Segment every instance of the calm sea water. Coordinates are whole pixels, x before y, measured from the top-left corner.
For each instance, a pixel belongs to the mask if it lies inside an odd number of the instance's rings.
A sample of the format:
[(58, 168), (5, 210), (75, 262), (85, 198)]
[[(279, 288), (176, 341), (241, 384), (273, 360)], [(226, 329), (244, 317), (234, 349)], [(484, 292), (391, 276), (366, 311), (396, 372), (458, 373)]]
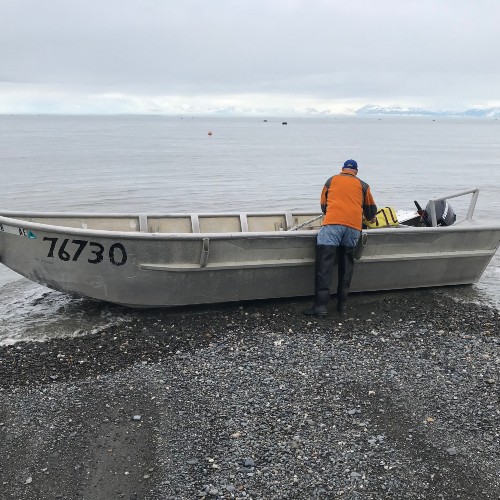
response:
[[(359, 176), (369, 183), (378, 205), (412, 210), (416, 199), (423, 205), (431, 198), (474, 187), (481, 189), (475, 214), (488, 219), (498, 219), (500, 205), (500, 121), (417, 118), (317, 118), (291, 119), (167, 117), (152, 116), (86, 117), (42, 116), (0, 116), (0, 210), (134, 212), (202, 212), (318, 209), (320, 191), (325, 180), (337, 172), (345, 159), (354, 157), (359, 163)], [(3, 320), (0, 326), (0, 342), (11, 342), (25, 338), (41, 338), (97, 329), (115, 321), (127, 321), (131, 316), (117, 313), (117, 309), (70, 298), (31, 283), (0, 265), (0, 304)], [(498, 306), (500, 302), (500, 257), (497, 253), (478, 285), (473, 286), (475, 298)], [(469, 199), (451, 201), (459, 218), (465, 216)], [(463, 287), (450, 291), (456, 294), (466, 293)]]

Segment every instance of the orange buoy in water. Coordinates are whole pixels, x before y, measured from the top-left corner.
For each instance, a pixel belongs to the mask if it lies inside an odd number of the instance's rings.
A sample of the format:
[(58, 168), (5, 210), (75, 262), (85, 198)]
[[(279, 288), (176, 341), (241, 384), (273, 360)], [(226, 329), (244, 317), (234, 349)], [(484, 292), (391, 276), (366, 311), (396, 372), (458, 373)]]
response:
[(210, 137), (212, 135), (212, 131), (209, 131), (208, 134)]

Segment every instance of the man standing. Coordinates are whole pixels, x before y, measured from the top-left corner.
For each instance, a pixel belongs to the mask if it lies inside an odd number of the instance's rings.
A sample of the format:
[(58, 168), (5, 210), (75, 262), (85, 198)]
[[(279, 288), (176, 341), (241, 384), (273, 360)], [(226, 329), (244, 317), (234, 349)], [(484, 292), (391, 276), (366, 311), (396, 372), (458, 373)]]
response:
[(361, 234), (363, 214), (367, 220), (371, 220), (375, 217), (377, 209), (368, 184), (357, 177), (358, 171), (357, 161), (348, 160), (344, 163), (341, 173), (329, 178), (324, 185), (321, 195), (321, 209), (325, 215), (317, 237), (315, 271), (315, 304), (303, 313), (312, 316), (326, 316), (336, 255), (338, 259), (338, 266), (337, 309), (342, 316), (346, 313), (347, 299), (354, 268), (354, 253), (356, 245)]

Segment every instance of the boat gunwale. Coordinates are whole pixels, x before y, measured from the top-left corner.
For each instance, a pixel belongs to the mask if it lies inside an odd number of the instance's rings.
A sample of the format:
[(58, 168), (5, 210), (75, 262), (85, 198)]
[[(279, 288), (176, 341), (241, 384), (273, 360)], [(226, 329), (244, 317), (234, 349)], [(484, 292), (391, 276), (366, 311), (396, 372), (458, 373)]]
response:
[[(253, 232), (248, 231), (244, 232), (190, 233), (154, 233), (134, 231), (113, 231), (109, 230), (77, 228), (32, 222), (0, 215), (0, 223), (25, 229), (46, 231), (52, 233), (62, 233), (76, 235), (83, 234), (106, 238), (124, 238), (142, 240), (201, 240), (206, 237), (215, 240), (232, 239), (273, 238), (283, 239), (296, 238), (310, 238), (317, 235), (318, 229)], [(364, 230), (363, 234), (372, 235), (389, 233), (402, 235), (428, 233), (456, 232), (487, 231), (500, 231), (500, 224), (489, 221), (481, 222), (473, 219), (462, 221), (453, 226), (421, 227), (408, 226), (400, 227), (390, 227)], [(130, 214), (114, 214), (114, 218), (123, 217), (130, 217)], [(45, 214), (36, 213), (36, 216), (49, 217)], [(82, 219), (85, 214), (79, 214)], [(278, 215), (274, 211), (271, 215)], [(231, 214), (219, 214), (225, 216)]]
[(240, 215), (255, 216), (283, 216), (289, 213), (293, 215), (310, 216), (321, 215), (317, 210), (286, 210), (284, 211), (258, 211), (252, 212), (248, 211), (236, 212), (176, 212), (160, 213), (138, 212), (131, 213), (105, 212), (42, 212), (20, 211), (0, 211), (0, 217), (6, 217), (15, 218), (15, 216), (32, 217), (86, 218), (98, 218), (102, 217), (113, 218), (138, 218), (144, 215), (148, 217), (155, 218), (162, 217), (166, 218), (189, 217), (193, 215), (204, 217), (239, 217)]

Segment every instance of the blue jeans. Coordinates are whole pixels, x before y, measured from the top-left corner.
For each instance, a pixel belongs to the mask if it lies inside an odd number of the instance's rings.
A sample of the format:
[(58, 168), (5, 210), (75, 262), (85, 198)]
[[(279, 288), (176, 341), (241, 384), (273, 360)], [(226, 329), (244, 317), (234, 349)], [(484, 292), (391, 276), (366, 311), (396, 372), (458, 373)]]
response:
[(338, 246), (355, 247), (361, 234), (361, 231), (355, 229), (344, 225), (322, 225), (317, 236), (317, 245), (326, 245), (340, 247)]

